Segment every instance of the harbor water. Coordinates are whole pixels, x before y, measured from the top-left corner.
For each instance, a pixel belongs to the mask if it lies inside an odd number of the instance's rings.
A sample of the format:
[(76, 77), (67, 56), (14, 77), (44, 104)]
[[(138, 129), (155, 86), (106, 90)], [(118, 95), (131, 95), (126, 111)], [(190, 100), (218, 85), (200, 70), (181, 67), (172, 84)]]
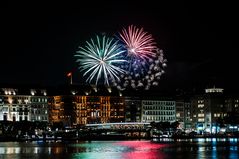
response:
[(188, 158), (193, 159), (206, 159), (211, 158), (215, 159), (219, 158), (224, 159), (234, 159), (239, 158), (238, 146), (239, 140), (236, 138), (195, 138), (197, 139), (172, 140), (168, 139), (154, 140), (144, 140), (122, 141), (68, 141), (49, 141), (45, 142), (41, 141), (13, 142), (0, 142), (0, 159), (54, 159), (114, 159), (172, 159), (179, 158), (184, 159)]

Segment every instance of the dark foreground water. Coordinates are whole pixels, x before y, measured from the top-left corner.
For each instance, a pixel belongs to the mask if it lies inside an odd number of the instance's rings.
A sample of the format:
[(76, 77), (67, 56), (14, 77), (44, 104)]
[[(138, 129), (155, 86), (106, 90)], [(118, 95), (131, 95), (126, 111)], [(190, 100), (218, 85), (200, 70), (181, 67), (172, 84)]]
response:
[(214, 139), (197, 139), (179, 140), (175, 141), (171, 140), (151, 141), (142, 141), (144, 140), (136, 141), (97, 141), (85, 142), (81, 141), (77, 142), (0, 142), (0, 159), (132, 159), (173, 159), (177, 158), (188, 159), (203, 159), (214, 158), (235, 159), (239, 158), (238, 146), (239, 140), (237, 139)]

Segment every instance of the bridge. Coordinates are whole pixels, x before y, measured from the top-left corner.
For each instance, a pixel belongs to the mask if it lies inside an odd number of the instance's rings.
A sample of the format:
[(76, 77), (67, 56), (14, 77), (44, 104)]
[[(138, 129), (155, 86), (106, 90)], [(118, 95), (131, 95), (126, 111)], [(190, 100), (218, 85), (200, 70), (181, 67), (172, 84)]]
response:
[(150, 123), (136, 122), (122, 122), (118, 123), (109, 123), (91, 124), (86, 124), (85, 127), (87, 129), (90, 136), (94, 136), (106, 138), (106, 137), (108, 138), (111, 136), (116, 136), (117, 138), (121, 137), (132, 138), (146, 138), (150, 137), (150, 133), (151, 127)]
[(112, 130), (121, 129), (126, 129), (131, 130), (146, 129), (151, 128), (151, 127), (150, 123), (142, 122), (121, 122), (117, 123), (107, 123), (91, 124), (85, 124), (86, 128), (95, 129), (114, 129)]

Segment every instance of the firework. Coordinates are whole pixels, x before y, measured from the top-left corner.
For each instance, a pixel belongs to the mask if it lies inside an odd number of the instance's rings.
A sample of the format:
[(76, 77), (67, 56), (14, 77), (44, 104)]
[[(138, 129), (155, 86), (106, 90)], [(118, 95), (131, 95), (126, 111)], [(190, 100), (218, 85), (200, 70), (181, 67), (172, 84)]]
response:
[[(123, 90), (129, 87), (136, 89), (141, 88), (148, 89), (152, 86), (158, 86), (161, 75), (164, 73), (164, 69), (167, 65), (166, 64), (167, 60), (164, 58), (164, 54), (162, 50), (158, 48), (156, 43), (152, 35), (147, 32), (145, 32), (143, 28), (138, 28), (132, 25), (125, 29), (125, 28), (119, 33), (118, 40), (104, 36), (98, 36), (94, 39), (90, 39), (90, 41), (86, 41), (85, 47), (79, 47), (79, 49), (74, 56), (77, 58), (76, 62), (78, 62), (80, 71), (83, 72), (83, 77), (85, 78), (86, 82), (97, 87), (97, 85), (102, 84), (106, 85), (108, 89), (112, 86), (116, 86), (119, 90)], [(107, 90), (111, 93), (111, 88)]]
[(121, 82), (116, 84), (118, 89), (123, 89), (127, 87), (138, 88), (142, 88), (149, 89), (151, 85), (158, 85), (158, 81), (160, 77), (164, 72), (163, 68), (166, 67), (166, 62), (167, 62), (164, 58), (163, 51), (158, 48), (154, 39), (151, 34), (145, 32), (143, 28), (138, 28), (132, 25), (126, 29), (124, 28), (119, 34), (119, 38), (122, 42), (127, 50), (126, 59), (129, 64), (124, 67), (127, 73), (121, 74)]
[(91, 40), (86, 42), (86, 46), (84, 47), (79, 47), (79, 51), (76, 52), (75, 57), (77, 58), (76, 62), (79, 63), (79, 67), (80, 71), (84, 72), (82, 77), (86, 77), (86, 82), (90, 83), (91, 84), (97, 85), (102, 82), (105, 85), (109, 86), (111, 82), (115, 82), (120, 81), (119, 75), (125, 73), (121, 66), (127, 61), (123, 58), (123, 54), (125, 51), (122, 47), (117, 41), (112, 38), (107, 37), (105, 36), (101, 36), (103, 37), (96, 36), (95, 40), (91, 39)]
[(135, 89), (139, 89), (143, 88), (143, 89), (147, 90), (152, 86), (157, 86), (162, 75), (165, 71), (164, 70), (167, 65), (166, 64), (167, 60), (165, 59), (164, 58), (163, 51), (158, 49), (158, 50), (156, 53), (156, 58), (155, 58), (150, 62), (149, 62), (143, 67), (141, 67), (141, 72), (137, 73), (133, 70), (131, 70), (121, 75), (121, 81), (117, 86), (118, 89), (122, 90), (128, 87), (134, 88)]
[(157, 48), (156, 44), (151, 34), (149, 34), (142, 29), (144, 28), (140, 28), (140, 29), (132, 25), (128, 27), (128, 30), (124, 28), (120, 34), (119, 33), (120, 38), (125, 44), (126, 48), (128, 52), (128, 57), (132, 59), (144, 60), (148, 60), (155, 56), (155, 51), (156, 53)]
[(143, 28), (138, 28), (132, 25), (126, 29), (124, 28), (119, 34), (119, 38), (124, 45), (124, 46), (127, 51), (126, 55), (126, 59), (128, 63), (124, 68), (127, 72), (121, 75), (121, 81), (115, 84), (118, 89), (123, 89), (127, 87), (131, 87), (135, 89), (139, 88), (143, 88), (148, 89), (153, 85), (157, 85), (161, 75), (164, 73), (164, 67), (166, 67), (166, 59), (164, 59), (163, 51), (158, 48), (154, 39), (151, 34), (145, 32)]

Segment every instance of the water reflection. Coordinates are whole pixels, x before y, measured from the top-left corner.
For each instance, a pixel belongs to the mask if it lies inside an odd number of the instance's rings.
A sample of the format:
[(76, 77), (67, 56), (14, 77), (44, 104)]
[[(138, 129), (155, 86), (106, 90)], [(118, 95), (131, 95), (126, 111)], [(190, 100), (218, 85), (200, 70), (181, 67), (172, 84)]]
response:
[(65, 153), (65, 149), (64, 145), (56, 143), (48, 143), (28, 142), (0, 142), (0, 159), (4, 158), (5, 159), (18, 159), (33, 158), (38, 159), (42, 158), (47, 159), (53, 158), (54, 155), (57, 155), (56, 156), (64, 154), (63, 157), (64, 159), (64, 156), (68, 156)]
[(204, 158), (214, 158), (212, 159), (221, 158), (226, 158), (226, 159), (230, 158), (232, 159), (239, 158), (238, 145), (238, 139), (208, 138), (199, 138), (195, 139), (185, 139), (175, 140), (175, 142), (167, 143), (170, 145), (168, 146), (163, 148), (163, 150), (168, 156), (166, 157), (171, 158), (195, 158), (199, 159)]
[(104, 159), (125, 159), (132, 158), (143, 159), (147, 159), (170, 158), (168, 159), (181, 158), (183, 159), (188, 158), (193, 158), (197, 159), (206, 158), (211, 158), (215, 159), (220, 158), (239, 158), (238, 147), (238, 139), (230, 139), (205, 138), (201, 139), (168, 140), (162, 141), (162, 140), (151, 142), (153, 141), (113, 141), (71, 142), (26, 142), (0, 142), (0, 159), (24, 159), (28, 158), (41, 159), (50, 159), (54, 158), (63, 159), (89, 159), (93, 158)]
[(126, 158), (149, 159), (160, 158), (164, 157), (163, 153), (158, 150), (164, 146), (166, 144), (153, 143), (149, 141), (104, 141), (106, 142), (99, 141), (95, 141), (93, 142), (88, 143), (72, 144), (68, 146), (70, 147), (74, 147), (74, 150), (77, 150), (77, 153), (73, 153), (72, 157), (73, 159), (80, 158), (84, 159), (85, 158), (89, 159), (90, 158), (95, 158), (97, 155), (97, 158), (108, 159), (116, 158), (117, 159)]

